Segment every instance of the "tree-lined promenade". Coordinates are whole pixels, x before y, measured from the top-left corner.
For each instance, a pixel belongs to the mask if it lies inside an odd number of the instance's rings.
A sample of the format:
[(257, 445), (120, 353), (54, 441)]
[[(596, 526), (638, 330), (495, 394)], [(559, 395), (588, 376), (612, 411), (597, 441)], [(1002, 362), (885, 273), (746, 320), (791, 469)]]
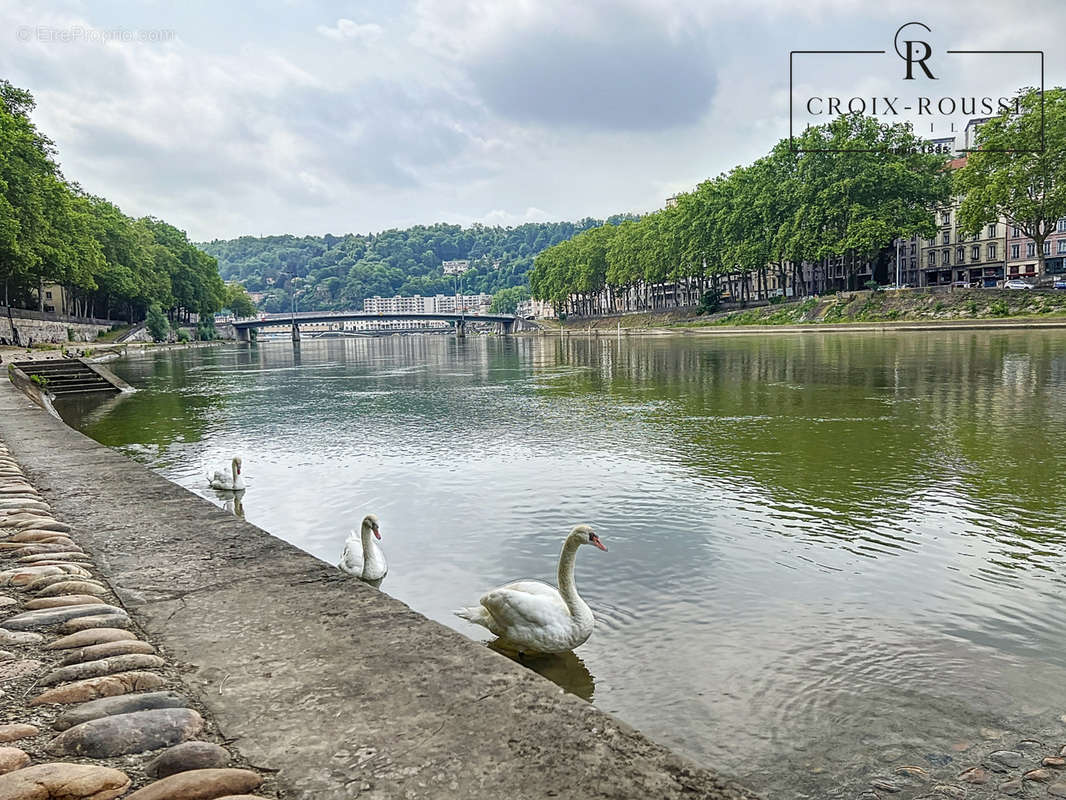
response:
[(1040, 95), (1034, 89), (1021, 92), (1016, 113), (1007, 112), (987, 125), (989, 141), (1044, 149), (1027, 156), (1008, 153), (972, 153), (967, 166), (952, 176), (946, 155), (932, 153), (906, 124), (881, 124), (869, 117), (847, 115), (777, 144), (767, 156), (703, 183), (662, 210), (633, 221), (588, 230), (539, 254), (529, 277), (534, 297), (552, 302), (559, 312), (585, 316), (714, 303), (724, 295), (743, 302), (780, 295), (800, 296), (826, 291), (827, 265), (840, 266), (845, 287), (856, 290), (860, 273), (883, 271), (892, 257), (895, 238), (932, 237), (937, 231), (934, 210), (964, 192), (963, 221), (970, 234), (1000, 215), (1034, 238), (1045, 237), (1066, 210), (1066, 97), (1060, 88), (1046, 92), (1046, 147), (1033, 123), (1039, 117)]
[(109, 201), (88, 193), (62, 176), (52, 141), (37, 129), (29, 116), (35, 105), (30, 93), (0, 79), (0, 304), (43, 308), (44, 285), (55, 283), (65, 287), (70, 315), (143, 320), (152, 306), (159, 306), (172, 321), (187, 321), (192, 313), (207, 317), (226, 306), (247, 314), (254, 310), (243, 289), (227, 287), (219, 276), (216, 260), (192, 245), (182, 231), (154, 217), (130, 218)]

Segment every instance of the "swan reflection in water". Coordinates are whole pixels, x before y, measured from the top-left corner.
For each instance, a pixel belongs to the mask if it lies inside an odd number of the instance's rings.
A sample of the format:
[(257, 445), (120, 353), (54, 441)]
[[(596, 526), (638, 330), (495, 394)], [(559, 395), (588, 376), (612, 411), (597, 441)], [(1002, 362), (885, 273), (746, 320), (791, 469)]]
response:
[(581, 658), (572, 651), (547, 655), (520, 654), (508, 648), (498, 640), (487, 642), (487, 647), (532, 670), (551, 681), (566, 691), (592, 703), (595, 689), (595, 679)]
[(245, 519), (245, 513), (243, 505), (243, 497), (246, 491), (242, 490), (236, 492), (219, 490), (214, 490), (214, 495), (221, 503), (224, 510), (241, 519)]
[(245, 514), (243, 504), (243, 498), (244, 492), (238, 492), (231, 498), (226, 500), (224, 504), (225, 510), (244, 520)]

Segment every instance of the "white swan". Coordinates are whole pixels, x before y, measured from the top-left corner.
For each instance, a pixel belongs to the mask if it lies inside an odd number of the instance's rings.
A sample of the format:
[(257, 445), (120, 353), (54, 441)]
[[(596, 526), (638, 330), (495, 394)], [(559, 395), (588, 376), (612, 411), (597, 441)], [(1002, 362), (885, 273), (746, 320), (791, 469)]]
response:
[(589, 525), (578, 525), (568, 534), (561, 552), (558, 568), (558, 589), (540, 581), (525, 580), (509, 584), (487, 592), (480, 599), (480, 606), (464, 608), (453, 613), (462, 618), (483, 626), (519, 651), (548, 654), (569, 651), (583, 644), (592, 633), (595, 622), (591, 609), (579, 596), (574, 579), (574, 565), (578, 548), (584, 544), (592, 544), (603, 551), (607, 549)]
[(245, 489), (245, 485), (241, 473), (241, 468), (242, 462), (240, 456), (235, 456), (231, 462), (231, 475), (227, 475), (221, 470), (216, 471), (213, 476), (208, 476), (209, 485), (215, 489), (225, 491), (241, 491)]
[(375, 581), (383, 578), (388, 569), (384, 553), (371, 536), (381, 539), (378, 518), (373, 514), (368, 514), (362, 521), (360, 533), (352, 531), (347, 538), (341, 560), (338, 565), (341, 570), (364, 580)]

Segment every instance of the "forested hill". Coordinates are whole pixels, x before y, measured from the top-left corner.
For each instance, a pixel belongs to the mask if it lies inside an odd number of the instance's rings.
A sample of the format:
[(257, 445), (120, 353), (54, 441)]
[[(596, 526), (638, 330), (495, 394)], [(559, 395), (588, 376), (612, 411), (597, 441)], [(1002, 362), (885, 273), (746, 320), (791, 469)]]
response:
[[(602, 225), (604, 221), (588, 218), (575, 222), (529, 223), (513, 227), (439, 224), (389, 230), (374, 235), (274, 236), (217, 240), (197, 246), (218, 260), (220, 273), (227, 280), (239, 280), (251, 292), (268, 293), (259, 304), (261, 311), (274, 312), (289, 309), (291, 277), (300, 276), (298, 303), (302, 310), (359, 309), (364, 298), (375, 296), (452, 294), (455, 290), (454, 278), (443, 274), (442, 261), (470, 260), (470, 271), (463, 276), (463, 291), (492, 293), (506, 287), (526, 285), (535, 254), (581, 232)], [(617, 215), (606, 220), (609, 225), (636, 218), (631, 215)]]

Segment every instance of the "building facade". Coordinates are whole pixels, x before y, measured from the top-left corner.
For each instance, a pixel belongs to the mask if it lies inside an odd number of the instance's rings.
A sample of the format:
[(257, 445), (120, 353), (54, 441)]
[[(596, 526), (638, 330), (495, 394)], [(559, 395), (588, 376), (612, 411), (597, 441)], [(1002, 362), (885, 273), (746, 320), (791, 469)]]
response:
[(414, 314), (455, 313), (480, 314), (487, 313), (492, 301), (492, 295), (483, 294), (468, 295), (398, 296), (383, 298), (379, 296), (364, 298), (363, 303), (363, 310), (368, 313), (379, 314)]
[(526, 319), (538, 319), (555, 318), (556, 314), (555, 310), (551, 303), (546, 301), (534, 299), (518, 302), (516, 310), (516, 316)]

